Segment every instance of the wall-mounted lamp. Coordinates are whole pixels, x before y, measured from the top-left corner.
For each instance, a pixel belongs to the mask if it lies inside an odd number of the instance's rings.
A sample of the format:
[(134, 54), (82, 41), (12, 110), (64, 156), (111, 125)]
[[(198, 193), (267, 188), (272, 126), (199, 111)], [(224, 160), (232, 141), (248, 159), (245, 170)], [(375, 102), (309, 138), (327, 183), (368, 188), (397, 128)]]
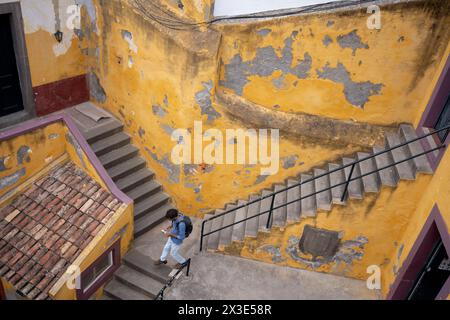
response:
[(54, 35), (56, 40), (60, 43), (62, 42), (63, 38), (63, 31), (62, 33), (59, 29)]

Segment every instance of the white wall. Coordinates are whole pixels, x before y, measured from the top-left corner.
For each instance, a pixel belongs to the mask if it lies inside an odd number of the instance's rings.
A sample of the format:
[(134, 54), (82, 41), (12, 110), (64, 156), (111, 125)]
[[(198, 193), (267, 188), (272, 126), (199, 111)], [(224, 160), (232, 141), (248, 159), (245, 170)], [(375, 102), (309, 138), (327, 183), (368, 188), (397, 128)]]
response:
[(338, 0), (273, 0), (215, 0), (214, 16), (225, 16), (247, 14), (260, 12), (280, 9), (284, 9), (295, 8), (322, 3), (335, 2), (340, 1)]

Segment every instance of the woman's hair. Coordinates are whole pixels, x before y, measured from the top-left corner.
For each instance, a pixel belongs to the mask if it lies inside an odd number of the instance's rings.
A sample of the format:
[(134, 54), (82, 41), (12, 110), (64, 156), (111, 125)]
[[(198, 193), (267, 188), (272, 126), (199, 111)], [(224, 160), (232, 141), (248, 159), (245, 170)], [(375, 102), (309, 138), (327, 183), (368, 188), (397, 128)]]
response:
[(175, 209), (171, 209), (167, 211), (166, 216), (167, 219), (172, 220), (179, 216), (179, 211)]

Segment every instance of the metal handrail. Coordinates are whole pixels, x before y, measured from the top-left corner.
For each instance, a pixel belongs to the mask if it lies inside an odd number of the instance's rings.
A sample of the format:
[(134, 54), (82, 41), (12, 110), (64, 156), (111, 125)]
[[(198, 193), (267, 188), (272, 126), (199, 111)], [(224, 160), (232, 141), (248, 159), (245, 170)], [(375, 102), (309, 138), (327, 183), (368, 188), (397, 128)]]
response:
[(186, 272), (186, 276), (188, 277), (190, 272), (191, 263), (191, 259), (188, 259), (183, 267), (179, 269), (173, 277), (167, 281), (167, 282), (154, 299), (155, 300), (164, 300), (164, 298), (165, 290), (172, 286), (173, 282), (177, 279), (178, 275), (183, 272), (184, 269), (187, 268)]
[[(202, 222), (200, 245), (200, 251), (203, 251), (203, 243), (204, 237), (244, 222), (269, 213), (269, 215), (266, 228), (270, 230), (273, 211), (313, 196), (320, 193), (345, 185), (344, 191), (341, 200), (343, 203), (347, 195), (349, 186), (351, 182), (387, 169), (397, 165), (425, 155), (441, 149), (446, 148), (446, 144), (442, 143), (442, 144), (432, 149), (391, 164), (382, 168), (378, 168), (371, 172), (352, 178), (354, 170), (357, 164), (377, 157), (381, 155), (436, 134), (443, 131), (448, 131), (450, 134), (450, 126), (448, 126), (432, 132), (413, 139), (395, 146), (368, 156), (327, 172), (277, 191), (270, 194), (251, 201), (245, 204), (219, 214), (212, 217)], [(316, 180), (336, 172), (343, 170), (351, 166), (351, 170), (349, 176), (346, 181), (332, 186), (284, 204), (274, 208), (275, 200), (275, 196), (286, 191)], [(224, 216), (228, 214), (262, 201), (272, 197), (271, 208), (268, 210), (253, 216), (246, 218), (205, 234), (204, 231), (206, 223)]]

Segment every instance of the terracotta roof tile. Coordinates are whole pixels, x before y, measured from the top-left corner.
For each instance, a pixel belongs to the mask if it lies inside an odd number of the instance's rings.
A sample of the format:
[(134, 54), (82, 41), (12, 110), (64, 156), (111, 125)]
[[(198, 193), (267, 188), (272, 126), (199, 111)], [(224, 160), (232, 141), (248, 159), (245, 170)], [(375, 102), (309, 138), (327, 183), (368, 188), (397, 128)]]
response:
[(100, 231), (122, 203), (71, 162), (54, 170), (34, 183), (8, 205), (0, 209), (0, 276), (5, 278), (18, 290), (28, 298), (45, 300), (49, 298), (48, 293), (69, 266), (79, 255)]

